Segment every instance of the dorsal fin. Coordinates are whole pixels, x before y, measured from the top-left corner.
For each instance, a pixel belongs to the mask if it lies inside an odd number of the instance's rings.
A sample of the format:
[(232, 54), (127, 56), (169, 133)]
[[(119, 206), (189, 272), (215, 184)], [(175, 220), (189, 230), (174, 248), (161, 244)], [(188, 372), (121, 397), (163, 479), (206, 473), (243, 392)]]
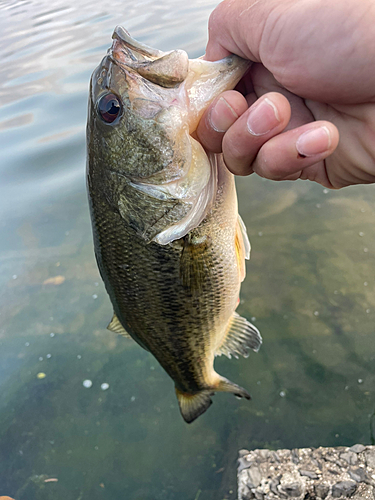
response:
[(230, 359), (232, 355), (238, 359), (239, 354), (247, 358), (249, 354), (248, 351), (251, 349), (257, 352), (262, 344), (262, 339), (258, 329), (244, 318), (234, 312), (229, 322), (225, 336), (222, 344), (217, 351), (215, 355), (225, 355)]
[(124, 328), (120, 322), (116, 314), (114, 313), (111, 321), (107, 327), (107, 329), (113, 332), (123, 336), (127, 338), (131, 338), (131, 337)]

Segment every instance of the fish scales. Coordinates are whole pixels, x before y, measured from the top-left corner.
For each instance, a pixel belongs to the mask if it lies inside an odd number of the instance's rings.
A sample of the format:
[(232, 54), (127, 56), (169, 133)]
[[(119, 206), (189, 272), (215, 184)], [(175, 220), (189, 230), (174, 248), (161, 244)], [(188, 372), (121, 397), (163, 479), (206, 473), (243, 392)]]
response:
[[(218, 347), (223, 333), (222, 328), (218, 329), (223, 311), (234, 309), (239, 289), (233, 243), (235, 236), (235, 224), (226, 230), (233, 234), (223, 237), (222, 231), (218, 231), (218, 241), (210, 241), (209, 250), (200, 256), (204, 264), (204, 270), (200, 277), (200, 294), (195, 293), (180, 281), (180, 262), (184, 247), (184, 242), (176, 241), (168, 249), (155, 243), (148, 244), (130, 227), (124, 225), (120, 216), (111, 210), (111, 206), (105, 199), (95, 198), (92, 201), (92, 211), (94, 215), (96, 240), (103, 243), (97, 245), (100, 250), (98, 257), (100, 269), (113, 303), (118, 305), (116, 312), (121, 322), (129, 332), (138, 332), (137, 336), (141, 342), (158, 360), (183, 391), (203, 389), (194, 383), (189, 386), (184, 380), (194, 381), (202, 376), (203, 367), (198, 364), (199, 359), (213, 358), (212, 351)], [(211, 224), (211, 220), (220, 227), (228, 213), (220, 208), (222, 203), (220, 197), (208, 219), (198, 228), (192, 232), (196, 238), (205, 233), (205, 224)], [(186, 365), (191, 366), (190, 372), (191, 376), (180, 381), (179, 370), (187, 371)], [(228, 294), (222, 294), (223, 286), (234, 292)], [(181, 352), (186, 353), (182, 361), (178, 357)], [(212, 333), (216, 327), (217, 336), (212, 338)], [(168, 336), (162, 335), (164, 331), (171, 332)], [(105, 212), (102, 208), (107, 205)]]
[[(113, 46), (92, 77), (87, 135), (88, 139), (88, 189), (96, 258), (101, 275), (114, 308), (114, 317), (108, 328), (131, 337), (156, 358), (174, 382), (182, 416), (190, 423), (206, 410), (211, 403), (210, 396), (216, 391), (227, 391), (249, 399), (248, 392), (217, 374), (213, 368), (214, 356), (223, 353), (227, 355), (247, 354), (248, 347), (259, 349), (261, 339), (257, 329), (234, 313), (238, 303), (240, 286), (244, 273), (246, 234), (238, 221), (237, 202), (233, 175), (226, 169), (220, 155), (208, 156), (192, 136), (200, 117), (211, 100), (221, 91), (234, 86), (247, 67), (240, 58), (223, 60), (220, 64), (189, 61), (186, 72), (185, 55), (175, 50), (173, 67), (165, 66), (169, 56), (141, 45), (120, 28), (116, 28)], [(195, 81), (201, 90), (202, 73), (214, 90), (206, 89), (207, 94), (201, 103), (193, 100)], [(146, 81), (132, 66), (135, 58), (150, 81)], [(175, 73), (175, 60), (180, 59), (182, 75)], [(126, 56), (133, 45), (138, 44), (129, 61)], [(207, 78), (207, 67), (212, 74)]]

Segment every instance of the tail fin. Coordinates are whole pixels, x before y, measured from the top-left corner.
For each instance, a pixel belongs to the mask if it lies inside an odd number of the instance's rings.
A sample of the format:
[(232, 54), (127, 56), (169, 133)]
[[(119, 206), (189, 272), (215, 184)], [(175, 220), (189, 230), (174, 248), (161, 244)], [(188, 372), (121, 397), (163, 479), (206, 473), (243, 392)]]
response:
[(207, 410), (212, 403), (210, 396), (214, 393), (210, 390), (203, 390), (199, 392), (194, 394), (184, 393), (175, 388), (181, 414), (184, 419), (188, 424), (192, 422)]
[(244, 398), (248, 400), (252, 399), (251, 398), (250, 394), (243, 388), (236, 384), (230, 381), (224, 377), (220, 377), (219, 383), (215, 389), (216, 391), (227, 392), (233, 393), (236, 396), (240, 398)]
[(206, 411), (212, 403), (211, 397), (216, 391), (233, 393), (237, 397), (249, 400), (252, 398), (247, 391), (243, 388), (223, 377), (219, 376), (218, 383), (210, 389), (203, 390), (193, 394), (181, 392), (177, 388), (175, 389), (181, 414), (184, 419), (187, 423), (191, 423)]

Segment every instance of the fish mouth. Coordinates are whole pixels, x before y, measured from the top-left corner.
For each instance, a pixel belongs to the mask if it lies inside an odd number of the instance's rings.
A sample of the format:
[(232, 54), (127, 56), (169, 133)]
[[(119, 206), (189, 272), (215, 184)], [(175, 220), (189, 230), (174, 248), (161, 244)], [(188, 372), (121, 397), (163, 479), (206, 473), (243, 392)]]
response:
[[(146, 80), (155, 84), (164, 89), (176, 89), (180, 95), (175, 95), (181, 107), (185, 107), (190, 136), (195, 132), (200, 119), (210, 103), (223, 91), (233, 89), (252, 63), (233, 54), (221, 60), (213, 62), (204, 60), (202, 58), (190, 59), (184, 50), (175, 50), (167, 52), (152, 48), (136, 40), (122, 26), (117, 26), (112, 36), (113, 42), (108, 54), (114, 63), (124, 69), (125, 73), (137, 74)], [(183, 84), (183, 92), (180, 94), (181, 84)], [(166, 94), (162, 93), (162, 99), (166, 99)], [(180, 99), (183, 93), (185, 99)], [(178, 102), (174, 99), (174, 103)]]
[(136, 40), (121, 26), (117, 26), (114, 31), (113, 36), (113, 43), (109, 53), (118, 65), (130, 68), (135, 71), (148, 80), (162, 87), (169, 88), (177, 86), (187, 78), (189, 69), (189, 61), (187, 53), (182, 50), (175, 50), (168, 52), (164, 52), (150, 47)]

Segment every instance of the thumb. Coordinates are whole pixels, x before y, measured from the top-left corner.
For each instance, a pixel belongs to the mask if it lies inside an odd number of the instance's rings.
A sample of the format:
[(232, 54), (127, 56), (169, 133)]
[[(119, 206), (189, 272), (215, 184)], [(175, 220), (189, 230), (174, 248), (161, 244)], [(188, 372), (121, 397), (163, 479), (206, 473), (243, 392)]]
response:
[(269, 13), (273, 9), (274, 0), (223, 0), (214, 10), (211, 14), (209, 19), (208, 28), (209, 39), (206, 49), (205, 59), (213, 61), (223, 58), (232, 53), (253, 61), (260, 62), (259, 51), (259, 47), (264, 26)]

